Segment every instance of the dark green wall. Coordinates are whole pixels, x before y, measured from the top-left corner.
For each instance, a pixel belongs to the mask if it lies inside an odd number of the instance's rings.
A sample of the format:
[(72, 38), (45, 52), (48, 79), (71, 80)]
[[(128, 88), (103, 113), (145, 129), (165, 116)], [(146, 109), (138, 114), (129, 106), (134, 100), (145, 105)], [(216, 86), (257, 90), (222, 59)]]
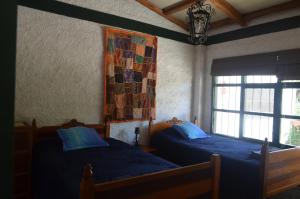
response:
[(0, 15), (1, 21), (1, 55), (0, 78), (0, 90), (1, 94), (0, 101), (0, 157), (1, 168), (0, 171), (1, 181), (0, 198), (7, 199), (12, 197), (12, 147), (13, 131), (12, 133), (14, 118), (14, 101), (15, 79), (15, 65), (16, 31), (16, 16), (17, 10), (16, 1), (12, 0), (2, 2)]

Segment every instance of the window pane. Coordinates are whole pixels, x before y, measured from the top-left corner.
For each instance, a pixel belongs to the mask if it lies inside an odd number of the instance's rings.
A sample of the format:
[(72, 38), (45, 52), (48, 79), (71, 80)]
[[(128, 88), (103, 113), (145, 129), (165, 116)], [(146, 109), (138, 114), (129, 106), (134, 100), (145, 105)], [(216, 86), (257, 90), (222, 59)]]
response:
[(282, 90), (282, 114), (285, 115), (293, 115), (300, 116), (300, 88), (287, 88)]
[(282, 120), (281, 118), (281, 124), (280, 143), (283, 144), (287, 144), (291, 145), (300, 146), (300, 120), (291, 119), (287, 119), (283, 118)]
[(249, 89), (245, 89), (245, 111), (254, 112), (269, 113), (273, 113), (274, 101), (274, 89), (262, 89), (258, 88), (253, 89), (251, 88)]
[(246, 76), (245, 81), (247, 83), (276, 83), (277, 81), (277, 77), (275, 76), (269, 76), (265, 75), (259, 76), (260, 75), (257, 75), (253, 76)]
[(213, 129), (214, 133), (235, 137), (239, 137), (239, 114), (235, 113), (231, 113), (225, 112), (216, 111), (214, 115), (214, 127)]
[(292, 83), (296, 82), (300, 82), (300, 80), (283, 80), (281, 81), (286, 83), (287, 82), (292, 82)]
[(215, 108), (219, 109), (236, 110), (240, 110), (240, 87), (215, 87)]
[(271, 117), (262, 116), (250, 115), (245, 115), (244, 118), (244, 128), (243, 135), (244, 137), (256, 139), (263, 140), (267, 137), (269, 141), (272, 141), (272, 134), (273, 122), (273, 118)]
[(241, 82), (241, 76), (217, 76), (216, 79), (216, 83), (219, 84), (240, 84)]

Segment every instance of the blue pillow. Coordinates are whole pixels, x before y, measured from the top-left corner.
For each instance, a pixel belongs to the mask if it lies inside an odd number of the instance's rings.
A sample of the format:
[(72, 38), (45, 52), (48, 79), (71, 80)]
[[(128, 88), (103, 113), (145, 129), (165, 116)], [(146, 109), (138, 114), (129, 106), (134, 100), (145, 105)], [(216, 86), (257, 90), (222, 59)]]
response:
[(100, 137), (95, 129), (91, 128), (81, 127), (72, 127), (74, 128), (62, 129), (58, 129), (57, 131), (59, 136), (63, 142), (63, 151), (67, 151), (86, 148), (97, 147), (109, 146), (107, 142)]
[(194, 124), (190, 122), (183, 122), (185, 123), (178, 124), (173, 126), (176, 130), (183, 134), (190, 139), (203, 138), (211, 137), (204, 132), (204, 131)]

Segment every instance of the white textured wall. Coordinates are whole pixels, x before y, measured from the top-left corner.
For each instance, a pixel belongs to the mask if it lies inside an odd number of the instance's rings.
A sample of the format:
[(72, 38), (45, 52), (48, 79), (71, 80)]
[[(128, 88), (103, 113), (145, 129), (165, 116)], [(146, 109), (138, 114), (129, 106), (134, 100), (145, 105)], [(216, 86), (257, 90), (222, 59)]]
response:
[(194, 71), (193, 90), (193, 103), (192, 116), (197, 118), (198, 125), (202, 126), (202, 113), (204, 109), (202, 106), (203, 97), (202, 93), (206, 91), (205, 84), (204, 79), (205, 81), (204, 71), (205, 73), (206, 55), (206, 51), (207, 47), (202, 45), (197, 45), (195, 51), (195, 64)]
[[(16, 84), (15, 117), (16, 121), (30, 121), (36, 117), (39, 126), (60, 124), (74, 118), (87, 123), (97, 123), (102, 120), (103, 108), (103, 78), (102, 62), (103, 52), (102, 25), (85, 21), (70, 18), (19, 6), (18, 13)], [(174, 116), (189, 121), (191, 113), (192, 83), (194, 60), (194, 46), (158, 37), (158, 58), (157, 103), (157, 120), (168, 119)], [(148, 23), (156, 22), (157, 25), (176, 30), (173, 25), (156, 14), (144, 8), (132, 0), (117, 0), (113, 1), (107, 0), (89, 0), (84, 2), (87, 7), (93, 5), (92, 8), (126, 17), (142, 19), (146, 18)], [(121, 123), (113, 124), (111, 128), (111, 135), (128, 142), (133, 142), (135, 126), (145, 127), (148, 123), (134, 122), (132, 123)], [(78, 3), (82, 1), (67, 1)], [(147, 136), (142, 136), (143, 142)]]
[(202, 93), (203, 101), (201, 107), (203, 107), (202, 116), (202, 126), (205, 130), (210, 131), (211, 113), (211, 93), (212, 79), (210, 75), (211, 66), (213, 59), (228, 57), (261, 53), (283, 50), (291, 49), (300, 48), (300, 28), (296, 28), (298, 29), (294, 29), (268, 34), (248, 38), (212, 45), (208, 46), (206, 54), (206, 64), (205, 71), (204, 75), (205, 89)]

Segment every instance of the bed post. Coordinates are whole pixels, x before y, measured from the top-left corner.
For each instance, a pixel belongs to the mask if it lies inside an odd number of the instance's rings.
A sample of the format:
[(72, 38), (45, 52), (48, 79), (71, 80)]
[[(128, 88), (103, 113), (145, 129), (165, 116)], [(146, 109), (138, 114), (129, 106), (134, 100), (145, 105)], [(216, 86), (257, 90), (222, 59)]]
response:
[(210, 161), (212, 165), (212, 199), (219, 199), (219, 188), (220, 172), (220, 168), (221, 160), (219, 155), (217, 154), (213, 154), (210, 159)]
[(269, 148), (269, 143), (267, 138), (265, 138), (265, 140), (262, 146), (261, 151), (261, 166), (260, 170), (261, 176), (261, 198), (264, 199), (266, 198), (267, 186), (268, 165), (269, 159), (269, 153), (268, 146)]
[(104, 120), (104, 132), (105, 130), (104, 134), (105, 138), (109, 138), (110, 136), (110, 121), (108, 116), (106, 116)]
[(89, 164), (87, 164), (84, 168), (83, 174), (80, 185), (80, 199), (94, 199), (94, 183), (92, 177), (93, 173), (92, 170), (92, 166)]
[(152, 135), (151, 134), (151, 129), (153, 124), (153, 120), (152, 117), (150, 117), (148, 127), (148, 136)]
[(195, 116), (193, 120), (193, 122), (196, 126), (197, 122), (197, 116)]
[(36, 119), (33, 119), (31, 124), (32, 132), (32, 144), (36, 144), (37, 142), (37, 128)]

